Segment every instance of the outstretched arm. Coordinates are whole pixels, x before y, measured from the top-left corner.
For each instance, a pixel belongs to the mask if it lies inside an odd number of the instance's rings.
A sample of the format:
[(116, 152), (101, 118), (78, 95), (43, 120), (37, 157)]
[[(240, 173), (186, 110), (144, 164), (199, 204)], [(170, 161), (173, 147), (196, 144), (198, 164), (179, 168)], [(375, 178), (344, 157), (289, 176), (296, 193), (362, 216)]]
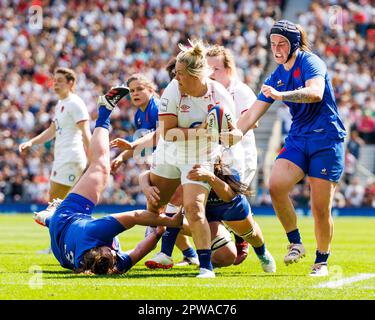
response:
[(129, 255), (132, 261), (132, 265), (134, 265), (154, 249), (165, 230), (165, 228), (160, 226), (156, 228), (153, 228), (153, 232), (152, 232), (137, 245), (132, 251), (128, 252)]
[(237, 143), (241, 140), (243, 135), (245, 134), (256, 125), (258, 121), (268, 109), (272, 104), (260, 100), (256, 100), (252, 106), (245, 112), (241, 116), (237, 123), (237, 129), (230, 131), (221, 133), (220, 136), (221, 141), (223, 142), (225, 146), (231, 146)]
[(173, 217), (169, 217), (164, 214), (156, 214), (146, 210), (135, 210), (131, 211), (125, 212), (110, 215), (113, 217), (127, 230), (131, 228), (136, 225), (149, 226), (165, 226), (175, 228), (181, 227), (183, 216), (181, 212), (177, 214), (176, 213)]
[(35, 137), (19, 145), (19, 152), (21, 153), (34, 145), (40, 144), (51, 140), (55, 137), (56, 129), (55, 123), (53, 121), (50, 126), (45, 130), (41, 133)]

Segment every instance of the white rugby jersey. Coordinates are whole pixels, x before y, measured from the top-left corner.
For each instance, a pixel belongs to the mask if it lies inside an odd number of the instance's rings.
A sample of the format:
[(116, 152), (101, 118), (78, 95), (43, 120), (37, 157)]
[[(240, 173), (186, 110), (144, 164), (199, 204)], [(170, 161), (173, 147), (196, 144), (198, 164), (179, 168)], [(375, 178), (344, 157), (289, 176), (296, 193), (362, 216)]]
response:
[(55, 114), (53, 120), (56, 126), (56, 130), (54, 152), (54, 159), (55, 163), (80, 162), (86, 162), (86, 154), (85, 154), (81, 130), (79, 130), (76, 124), (85, 120), (89, 120), (89, 116), (86, 105), (80, 97), (74, 93), (70, 93), (68, 97), (62, 100), (59, 100), (55, 108)]
[[(246, 184), (250, 183), (251, 176), (248, 175), (255, 170), (257, 166), (257, 152), (253, 130), (249, 130), (244, 136), (241, 141), (224, 152), (224, 157), (223, 161), (238, 171), (242, 182)], [(235, 114), (237, 122), (243, 112), (250, 108), (257, 98), (252, 89), (244, 83), (237, 79), (232, 79), (227, 90), (233, 98), (235, 105)]]
[[(235, 113), (235, 108), (233, 100), (227, 90), (218, 82), (210, 79), (206, 79), (208, 89), (205, 95), (201, 97), (193, 97), (186, 94), (181, 94), (178, 84), (178, 81), (174, 79), (169, 84), (162, 95), (159, 107), (159, 115), (173, 115), (177, 116), (178, 123), (178, 127), (183, 128), (193, 128), (205, 121), (209, 110), (213, 105), (220, 104), (226, 111), (230, 113), (233, 117)], [(216, 143), (209, 145), (207, 143), (207, 139), (202, 139), (197, 144), (195, 140), (178, 141), (174, 142), (177, 150), (177, 159), (179, 162), (192, 164), (205, 162), (205, 160), (210, 161), (218, 154), (219, 145)]]

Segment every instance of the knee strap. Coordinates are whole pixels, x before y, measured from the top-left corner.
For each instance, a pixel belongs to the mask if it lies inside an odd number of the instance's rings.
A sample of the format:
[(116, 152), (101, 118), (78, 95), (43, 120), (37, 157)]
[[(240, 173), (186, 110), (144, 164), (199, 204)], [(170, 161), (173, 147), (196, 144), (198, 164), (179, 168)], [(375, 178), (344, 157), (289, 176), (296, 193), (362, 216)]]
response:
[(224, 234), (226, 235), (220, 235), (215, 238), (211, 241), (211, 248), (212, 252), (213, 252), (224, 246), (230, 242), (232, 241), (231, 237), (229, 233)]
[(252, 227), (248, 232), (241, 235), (237, 235), (246, 240), (246, 238), (247, 238), (251, 237), (250, 238), (254, 236), (254, 230)]

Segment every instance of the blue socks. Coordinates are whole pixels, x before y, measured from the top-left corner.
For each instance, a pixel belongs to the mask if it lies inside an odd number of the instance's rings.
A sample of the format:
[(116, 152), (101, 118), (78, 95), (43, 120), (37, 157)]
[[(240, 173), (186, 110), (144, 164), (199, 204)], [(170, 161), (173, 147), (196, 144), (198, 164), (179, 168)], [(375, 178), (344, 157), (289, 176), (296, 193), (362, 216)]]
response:
[(195, 251), (192, 247), (189, 247), (189, 248), (185, 250), (182, 252), (184, 257), (192, 258), (197, 256), (197, 255)]
[[(162, 252), (170, 257), (172, 256), (173, 249), (176, 241), (176, 239), (180, 230), (180, 228), (172, 228), (168, 227), (162, 236), (162, 240), (161, 251)], [(170, 217), (174, 215), (174, 213), (167, 213), (166, 215)]]
[(266, 250), (265, 243), (262, 243), (264, 244), (259, 247), (253, 247), (253, 249), (258, 257), (259, 256), (266, 254), (265, 253), (265, 248)]
[(297, 229), (296, 229), (292, 231), (287, 233), (287, 236), (290, 243), (297, 244), (302, 244), (301, 238), (298, 227)]
[(330, 254), (329, 252), (325, 253), (323, 253), (318, 250), (316, 250), (316, 255), (315, 264), (317, 264), (318, 263), (327, 265), (327, 261)]
[(200, 264), (200, 268), (204, 268), (213, 271), (213, 267), (211, 261), (211, 249), (205, 249), (201, 250), (197, 250), (197, 252)]
[(98, 118), (97, 118), (95, 127), (102, 127), (108, 130), (109, 130), (110, 124), (110, 118), (111, 110), (108, 110), (105, 106), (101, 105), (98, 110)]

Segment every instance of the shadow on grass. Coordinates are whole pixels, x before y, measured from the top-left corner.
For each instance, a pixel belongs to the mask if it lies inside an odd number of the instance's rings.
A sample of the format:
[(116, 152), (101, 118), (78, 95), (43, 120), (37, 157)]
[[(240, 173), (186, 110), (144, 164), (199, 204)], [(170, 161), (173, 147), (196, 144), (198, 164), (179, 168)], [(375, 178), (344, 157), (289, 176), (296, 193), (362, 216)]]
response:
[[(180, 273), (176, 274), (176, 273), (171, 274), (165, 273), (150, 273), (152, 272), (144, 273), (127, 273), (120, 275), (98, 275), (76, 274), (67, 272), (67, 276), (59, 277), (49, 276), (45, 276), (45, 279), (62, 279), (66, 278), (73, 279), (125, 279), (134, 279), (157, 278), (166, 278), (189, 277), (195, 277), (197, 274), (185, 273)], [(57, 272), (49, 272), (51, 275)], [(42, 273), (47, 273), (46, 271)]]

